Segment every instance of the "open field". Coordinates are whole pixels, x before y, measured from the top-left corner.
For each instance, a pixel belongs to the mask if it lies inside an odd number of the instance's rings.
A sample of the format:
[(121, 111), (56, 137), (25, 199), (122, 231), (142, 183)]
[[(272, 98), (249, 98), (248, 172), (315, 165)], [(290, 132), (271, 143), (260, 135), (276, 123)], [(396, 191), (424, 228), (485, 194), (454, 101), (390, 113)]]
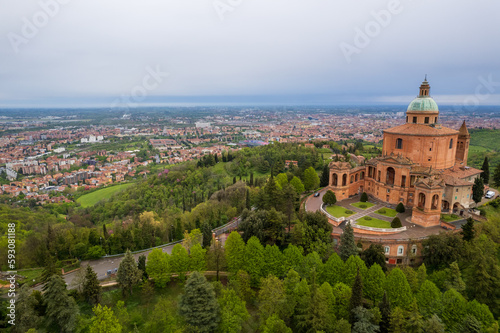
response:
[(125, 183), (127, 184), (122, 184), (104, 188), (88, 194), (84, 195), (77, 199), (77, 202), (81, 204), (82, 207), (88, 207), (94, 205), (101, 200), (109, 198), (114, 194), (125, 189), (134, 183)]
[[(374, 218), (371, 218), (366, 216), (357, 220), (358, 224), (364, 226), (378, 228), (391, 228), (391, 223), (389, 222)], [(370, 220), (365, 219), (368, 217), (369, 219)]]

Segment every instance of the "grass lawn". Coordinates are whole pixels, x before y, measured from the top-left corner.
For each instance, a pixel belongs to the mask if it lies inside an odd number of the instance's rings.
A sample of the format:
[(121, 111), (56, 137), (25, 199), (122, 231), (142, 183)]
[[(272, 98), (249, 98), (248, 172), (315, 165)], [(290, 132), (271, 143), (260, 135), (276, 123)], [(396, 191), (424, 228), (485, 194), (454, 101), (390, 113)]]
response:
[(346, 211), (349, 211), (345, 208), (340, 206), (335, 205), (333, 206), (328, 206), (326, 207), (326, 211), (333, 216), (337, 218), (344, 217), (348, 217), (355, 214), (355, 212), (351, 211), (350, 212), (352, 213), (346, 213)]
[[(357, 202), (350, 205), (352, 205), (352, 206), (362, 209), (366, 209), (371, 207), (375, 205), (375, 204), (368, 202)], [(367, 207), (363, 207), (360, 205), (363, 205)]]
[(104, 188), (82, 196), (76, 200), (81, 204), (81, 207), (88, 207), (94, 205), (101, 200), (109, 198), (114, 194), (125, 189), (134, 183), (125, 183), (127, 184), (122, 184)]
[(445, 222), (451, 222), (457, 220), (459, 220), (461, 217), (454, 214), (442, 214), (441, 216), (441, 220)]
[(394, 209), (388, 208), (384, 207), (386, 208), (382, 208), (374, 212), (377, 214), (378, 214), (389, 217), (395, 217), (398, 213)]
[(378, 228), (386, 228), (390, 229), (391, 227), (391, 223), (386, 221), (374, 218), (372, 218), (369, 220), (365, 219), (368, 217), (369, 218), (371, 217), (366, 216), (357, 220), (358, 224), (364, 226)]

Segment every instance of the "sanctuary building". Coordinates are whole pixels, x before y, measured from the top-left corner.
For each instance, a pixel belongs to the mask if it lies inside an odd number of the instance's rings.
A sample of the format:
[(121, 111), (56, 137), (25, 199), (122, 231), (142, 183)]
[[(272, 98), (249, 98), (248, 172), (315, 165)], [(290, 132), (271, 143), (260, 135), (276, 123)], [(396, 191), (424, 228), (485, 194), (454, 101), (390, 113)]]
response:
[(467, 166), (467, 161), (470, 138), (465, 122), (458, 131), (441, 125), (439, 121), (439, 110), (437, 104), (430, 95), (430, 86), (426, 79), (421, 83), (419, 95), (409, 105), (406, 112), (406, 123), (383, 131), (383, 147), (381, 156), (369, 160), (363, 165), (355, 165), (349, 162), (342, 161), (330, 163), (330, 180), (329, 189), (335, 192), (338, 201), (363, 192), (378, 200), (391, 205), (396, 205), (400, 202), (412, 210), (411, 222), (424, 227), (439, 226), (441, 212), (455, 212), (468, 208), (472, 203), (472, 188), (474, 181), (483, 171)]

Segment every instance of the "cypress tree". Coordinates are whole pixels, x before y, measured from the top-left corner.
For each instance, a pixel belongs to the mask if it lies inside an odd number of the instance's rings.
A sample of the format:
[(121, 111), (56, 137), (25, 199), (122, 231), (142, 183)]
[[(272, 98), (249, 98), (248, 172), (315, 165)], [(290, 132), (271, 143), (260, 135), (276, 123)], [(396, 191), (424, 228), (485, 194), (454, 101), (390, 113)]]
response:
[(474, 201), (476, 204), (480, 202), (481, 201), (484, 194), (484, 186), (483, 179), (480, 177), (479, 177), (475, 179), (474, 184), (472, 187), (472, 197)]
[(148, 279), (148, 275), (146, 271), (146, 257), (144, 254), (140, 256), (138, 260), (138, 269), (142, 271), (143, 273), (142, 278), (143, 280), (147, 280)]
[(474, 221), (472, 217), (469, 217), (467, 220), (466, 224), (463, 225), (461, 234), (462, 234), (464, 240), (466, 241), (470, 241), (474, 238), (475, 234), (474, 225)]
[(368, 194), (367, 196), (366, 192), (364, 192), (361, 194), (360, 201), (361, 202), (367, 202), (368, 200)]
[(363, 289), (363, 285), (361, 276), (359, 271), (359, 267), (358, 266), (357, 272), (352, 289), (352, 294), (350, 300), (350, 308), (349, 306), (350, 314), (350, 321), (352, 324), (354, 323), (356, 318), (354, 310), (358, 307), (362, 307)]
[(485, 157), (481, 170), (483, 171), (480, 176), (483, 180), (484, 184), (489, 184), (490, 173), (489, 168), (489, 162), (488, 157)]
[(101, 287), (98, 280), (97, 275), (89, 264), (86, 268), (85, 278), (83, 285), (83, 295), (87, 302), (88, 302), (92, 305), (99, 303), (101, 296)]
[(320, 180), (320, 187), (325, 187), (329, 185), (329, 168), (328, 164), (326, 164), (323, 169), (322, 174)]
[[(245, 203), (246, 209), (250, 210), (251, 209), (250, 196), (250, 192), (248, 188), (246, 191), (246, 199), (245, 197), (246, 202)], [(253, 180), (251, 177), (251, 182), (253, 182)]]
[(250, 180), (249, 184), (250, 186), (254, 186), (254, 175), (252, 171), (250, 174)]
[(77, 317), (79, 311), (74, 299), (68, 295), (65, 282), (60, 275), (54, 275), (48, 280), (46, 291), (43, 296), (43, 298), (47, 306), (46, 312), (46, 316), (48, 323), (51, 330), (48, 331), (74, 332)]
[(216, 330), (220, 320), (219, 307), (213, 287), (200, 272), (193, 272), (186, 282), (184, 294), (181, 297), (179, 305), (179, 313), (184, 317), (187, 324), (194, 327), (197, 332), (212, 332)]
[(345, 262), (351, 255), (358, 255), (358, 249), (355, 243), (353, 229), (349, 222), (346, 225), (340, 238), (340, 255), (341, 259)]
[(500, 187), (500, 162), (495, 169), (495, 171), (493, 175), (493, 183), (496, 187)]
[[(62, 272), (58, 269), (56, 267), (54, 259), (52, 256), (48, 256), (47, 260), (46, 261), (45, 266), (42, 272), (41, 277), (40, 279), (42, 283), (47, 283), (53, 275), (60, 275), (61, 273)], [(44, 291), (46, 290), (47, 286), (48, 285), (44, 285), (42, 289)]]
[(234, 176), (233, 179), (233, 184), (235, 184), (237, 180), (236, 181), (236, 176)]
[(381, 302), (380, 301), (379, 307), (381, 315), (380, 328), (380, 333), (387, 333), (389, 332), (390, 324), (391, 310), (390, 303), (387, 296), (387, 294), (384, 290), (384, 295)]

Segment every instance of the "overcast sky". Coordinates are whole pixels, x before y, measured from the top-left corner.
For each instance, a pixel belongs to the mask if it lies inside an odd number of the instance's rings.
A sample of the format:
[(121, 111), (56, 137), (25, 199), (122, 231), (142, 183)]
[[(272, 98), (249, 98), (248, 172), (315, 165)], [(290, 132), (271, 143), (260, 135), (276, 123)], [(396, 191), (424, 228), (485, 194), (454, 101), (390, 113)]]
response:
[(236, 102), (319, 103), (334, 104), (407, 103), (418, 93), (418, 88), (426, 73), (431, 86), (431, 94), (439, 104), (500, 105), (500, 0), (403, 0), (399, 1), (357, 0), (123, 0), (0, 0), (0, 106), (109, 105), (124, 103), (167, 103), (172, 101), (199, 102)]

